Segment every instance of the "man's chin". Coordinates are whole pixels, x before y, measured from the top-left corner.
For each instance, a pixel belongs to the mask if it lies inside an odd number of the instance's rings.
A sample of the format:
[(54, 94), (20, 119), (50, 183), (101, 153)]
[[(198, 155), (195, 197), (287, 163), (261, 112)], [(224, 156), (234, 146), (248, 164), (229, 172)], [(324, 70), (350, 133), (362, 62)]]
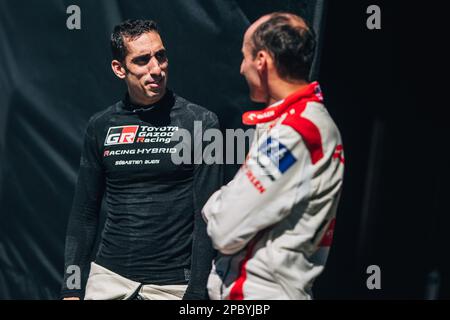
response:
[(165, 89), (161, 88), (162, 89), (154, 90), (147, 90), (146, 93), (146, 97), (153, 100), (158, 99), (158, 100), (162, 98), (164, 95), (166, 91)]
[(251, 95), (250, 98), (251, 101), (257, 103), (266, 103), (266, 100), (264, 98), (256, 96)]
[(267, 101), (267, 97), (261, 92), (258, 91), (260, 90), (250, 90), (250, 99), (252, 102), (259, 103), (266, 103)]

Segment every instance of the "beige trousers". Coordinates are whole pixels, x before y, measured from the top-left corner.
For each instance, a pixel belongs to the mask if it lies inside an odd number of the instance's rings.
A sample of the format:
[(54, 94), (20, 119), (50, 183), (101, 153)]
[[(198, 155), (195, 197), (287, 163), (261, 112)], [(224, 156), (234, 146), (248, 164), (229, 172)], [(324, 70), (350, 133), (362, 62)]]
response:
[[(84, 300), (128, 300), (136, 291), (141, 285), (140, 283), (130, 280), (115, 273), (93, 262), (92, 262), (89, 276), (86, 287)], [(187, 285), (166, 285), (162, 286), (154, 285), (143, 285), (139, 290), (139, 295), (146, 300), (181, 300), (187, 288)]]

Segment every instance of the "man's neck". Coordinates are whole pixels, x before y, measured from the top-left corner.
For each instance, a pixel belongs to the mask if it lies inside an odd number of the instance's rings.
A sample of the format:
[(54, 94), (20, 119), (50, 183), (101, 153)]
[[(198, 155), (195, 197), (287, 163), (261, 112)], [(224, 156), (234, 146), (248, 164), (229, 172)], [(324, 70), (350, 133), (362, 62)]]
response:
[(143, 107), (155, 104), (160, 101), (162, 100), (166, 93), (166, 92), (160, 97), (154, 99), (148, 98), (142, 98), (135, 96), (133, 96), (129, 91), (128, 96), (129, 94), (129, 99), (131, 104), (136, 106)]
[(267, 105), (269, 106), (275, 103), (284, 99), (294, 93), (308, 86), (310, 83), (304, 80), (300, 80), (293, 82), (288, 82), (281, 79), (273, 82), (269, 91), (270, 92), (269, 96), (269, 100)]

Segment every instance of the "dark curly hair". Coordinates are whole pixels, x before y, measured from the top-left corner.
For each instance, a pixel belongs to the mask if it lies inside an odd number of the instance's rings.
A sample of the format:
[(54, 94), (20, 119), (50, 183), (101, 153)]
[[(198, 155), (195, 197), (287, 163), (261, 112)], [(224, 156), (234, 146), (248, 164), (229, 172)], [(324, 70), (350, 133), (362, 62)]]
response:
[(127, 20), (114, 27), (113, 32), (111, 36), (111, 50), (113, 59), (121, 62), (125, 62), (125, 58), (128, 53), (124, 41), (124, 37), (130, 38), (132, 40), (137, 38), (141, 35), (145, 33), (153, 31), (159, 33), (159, 31), (156, 22), (149, 20), (145, 20), (136, 19), (132, 20)]
[(252, 52), (254, 59), (259, 51), (264, 50), (268, 51), (272, 56), (274, 60), (276, 68), (281, 78), (287, 79), (304, 80), (308, 80), (314, 57), (316, 46), (316, 42), (315, 35), (312, 29), (306, 26), (306, 28), (292, 22), (291, 16), (301, 19), (301, 18), (288, 13), (279, 12), (274, 14), (256, 29), (251, 38), (253, 47)]

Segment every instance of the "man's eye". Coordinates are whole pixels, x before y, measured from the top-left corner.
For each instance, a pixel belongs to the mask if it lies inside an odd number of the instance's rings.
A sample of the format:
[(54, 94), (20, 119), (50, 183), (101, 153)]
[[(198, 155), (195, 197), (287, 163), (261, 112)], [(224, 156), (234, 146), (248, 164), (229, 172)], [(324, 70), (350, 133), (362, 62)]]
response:
[(148, 64), (149, 60), (149, 57), (147, 56), (143, 57), (141, 57), (134, 59), (134, 63), (136, 63), (138, 65), (144, 65)]
[(160, 64), (163, 63), (165, 63), (167, 60), (167, 56), (165, 51), (163, 50), (159, 51), (155, 54), (155, 56), (156, 58)]

